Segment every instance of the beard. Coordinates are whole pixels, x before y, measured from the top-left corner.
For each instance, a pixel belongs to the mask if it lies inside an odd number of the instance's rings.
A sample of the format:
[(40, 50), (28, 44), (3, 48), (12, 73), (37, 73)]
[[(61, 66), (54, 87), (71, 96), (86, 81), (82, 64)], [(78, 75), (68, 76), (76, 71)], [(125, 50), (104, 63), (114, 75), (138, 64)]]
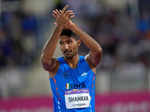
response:
[(73, 55), (71, 56), (63, 56), (67, 59), (70, 60), (75, 56)]
[(77, 51), (64, 51), (64, 57), (69, 60), (71, 60), (77, 53)]

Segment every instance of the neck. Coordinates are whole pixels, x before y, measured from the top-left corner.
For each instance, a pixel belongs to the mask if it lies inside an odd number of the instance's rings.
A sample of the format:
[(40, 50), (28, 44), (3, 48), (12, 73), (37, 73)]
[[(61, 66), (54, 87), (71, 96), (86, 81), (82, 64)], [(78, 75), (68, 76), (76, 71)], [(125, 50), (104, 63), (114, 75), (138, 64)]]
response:
[(78, 61), (79, 57), (80, 56), (76, 55), (75, 56), (74, 55), (72, 59), (65, 59), (67, 63), (68, 63), (71, 68), (76, 68)]

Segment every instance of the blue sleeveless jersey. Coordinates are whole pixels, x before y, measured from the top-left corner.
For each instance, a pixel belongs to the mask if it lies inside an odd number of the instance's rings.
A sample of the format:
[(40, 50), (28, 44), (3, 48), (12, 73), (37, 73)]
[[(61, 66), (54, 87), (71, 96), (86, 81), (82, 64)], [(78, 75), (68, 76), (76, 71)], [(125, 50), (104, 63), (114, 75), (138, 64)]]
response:
[[(59, 64), (60, 64), (57, 72), (55, 76), (49, 79), (50, 80), (51, 90), (52, 90), (54, 107), (54, 112), (95, 112), (95, 74), (89, 66), (87, 62), (86, 61), (84, 56), (80, 56), (77, 67), (75, 68), (71, 68), (65, 61), (63, 57), (58, 58)], [(81, 89), (85, 89), (89, 91), (89, 94), (91, 98), (89, 107), (83, 108), (79, 108), (67, 109), (65, 99), (65, 92), (69, 90), (83, 90)]]

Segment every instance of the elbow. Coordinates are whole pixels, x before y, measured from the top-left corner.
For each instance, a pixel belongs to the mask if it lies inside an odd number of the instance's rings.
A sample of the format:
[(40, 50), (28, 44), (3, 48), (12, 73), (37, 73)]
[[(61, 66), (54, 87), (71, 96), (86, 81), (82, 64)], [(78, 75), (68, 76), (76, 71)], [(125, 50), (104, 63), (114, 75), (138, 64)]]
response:
[(99, 46), (96, 52), (97, 56), (100, 57), (101, 57), (102, 53), (102, 47)]
[(49, 71), (50, 71), (51, 67), (50, 63), (46, 62), (48, 61), (42, 60), (41, 59), (42, 66), (44, 70)]
[(42, 66), (45, 70), (49, 70), (49, 61), (45, 58), (43, 54), (41, 56), (41, 62)]
[(42, 54), (40, 58), (40, 60), (43, 66), (44, 63), (46, 63), (46, 59), (43, 54)]
[(50, 67), (48, 63), (42, 63), (44, 70), (49, 71), (50, 71)]
[(99, 52), (102, 53), (102, 47), (99, 47)]
[(44, 70), (49, 71), (53, 71), (55, 69), (56, 65), (55, 61), (56, 63), (56, 60), (54, 59), (45, 58), (44, 56), (41, 56), (41, 60), (42, 66), (44, 69)]
[(97, 66), (99, 64), (102, 58), (102, 48), (100, 46), (96, 53), (96, 59), (95, 57), (96, 61), (97, 62), (95, 62)]

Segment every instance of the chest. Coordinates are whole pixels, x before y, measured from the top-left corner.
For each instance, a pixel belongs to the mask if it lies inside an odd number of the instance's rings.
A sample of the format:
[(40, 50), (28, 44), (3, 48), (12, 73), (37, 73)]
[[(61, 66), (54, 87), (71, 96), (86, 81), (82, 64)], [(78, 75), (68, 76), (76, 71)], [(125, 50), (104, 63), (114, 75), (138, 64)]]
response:
[(71, 69), (70, 67), (66, 66), (64, 66), (60, 71), (59, 76), (57, 78), (57, 84), (59, 87), (57, 88), (62, 88), (64, 90), (79, 89), (88, 88), (88, 84), (89, 85), (92, 73), (90, 69), (85, 68), (81, 67), (82, 66), (75, 68), (77, 69)]

